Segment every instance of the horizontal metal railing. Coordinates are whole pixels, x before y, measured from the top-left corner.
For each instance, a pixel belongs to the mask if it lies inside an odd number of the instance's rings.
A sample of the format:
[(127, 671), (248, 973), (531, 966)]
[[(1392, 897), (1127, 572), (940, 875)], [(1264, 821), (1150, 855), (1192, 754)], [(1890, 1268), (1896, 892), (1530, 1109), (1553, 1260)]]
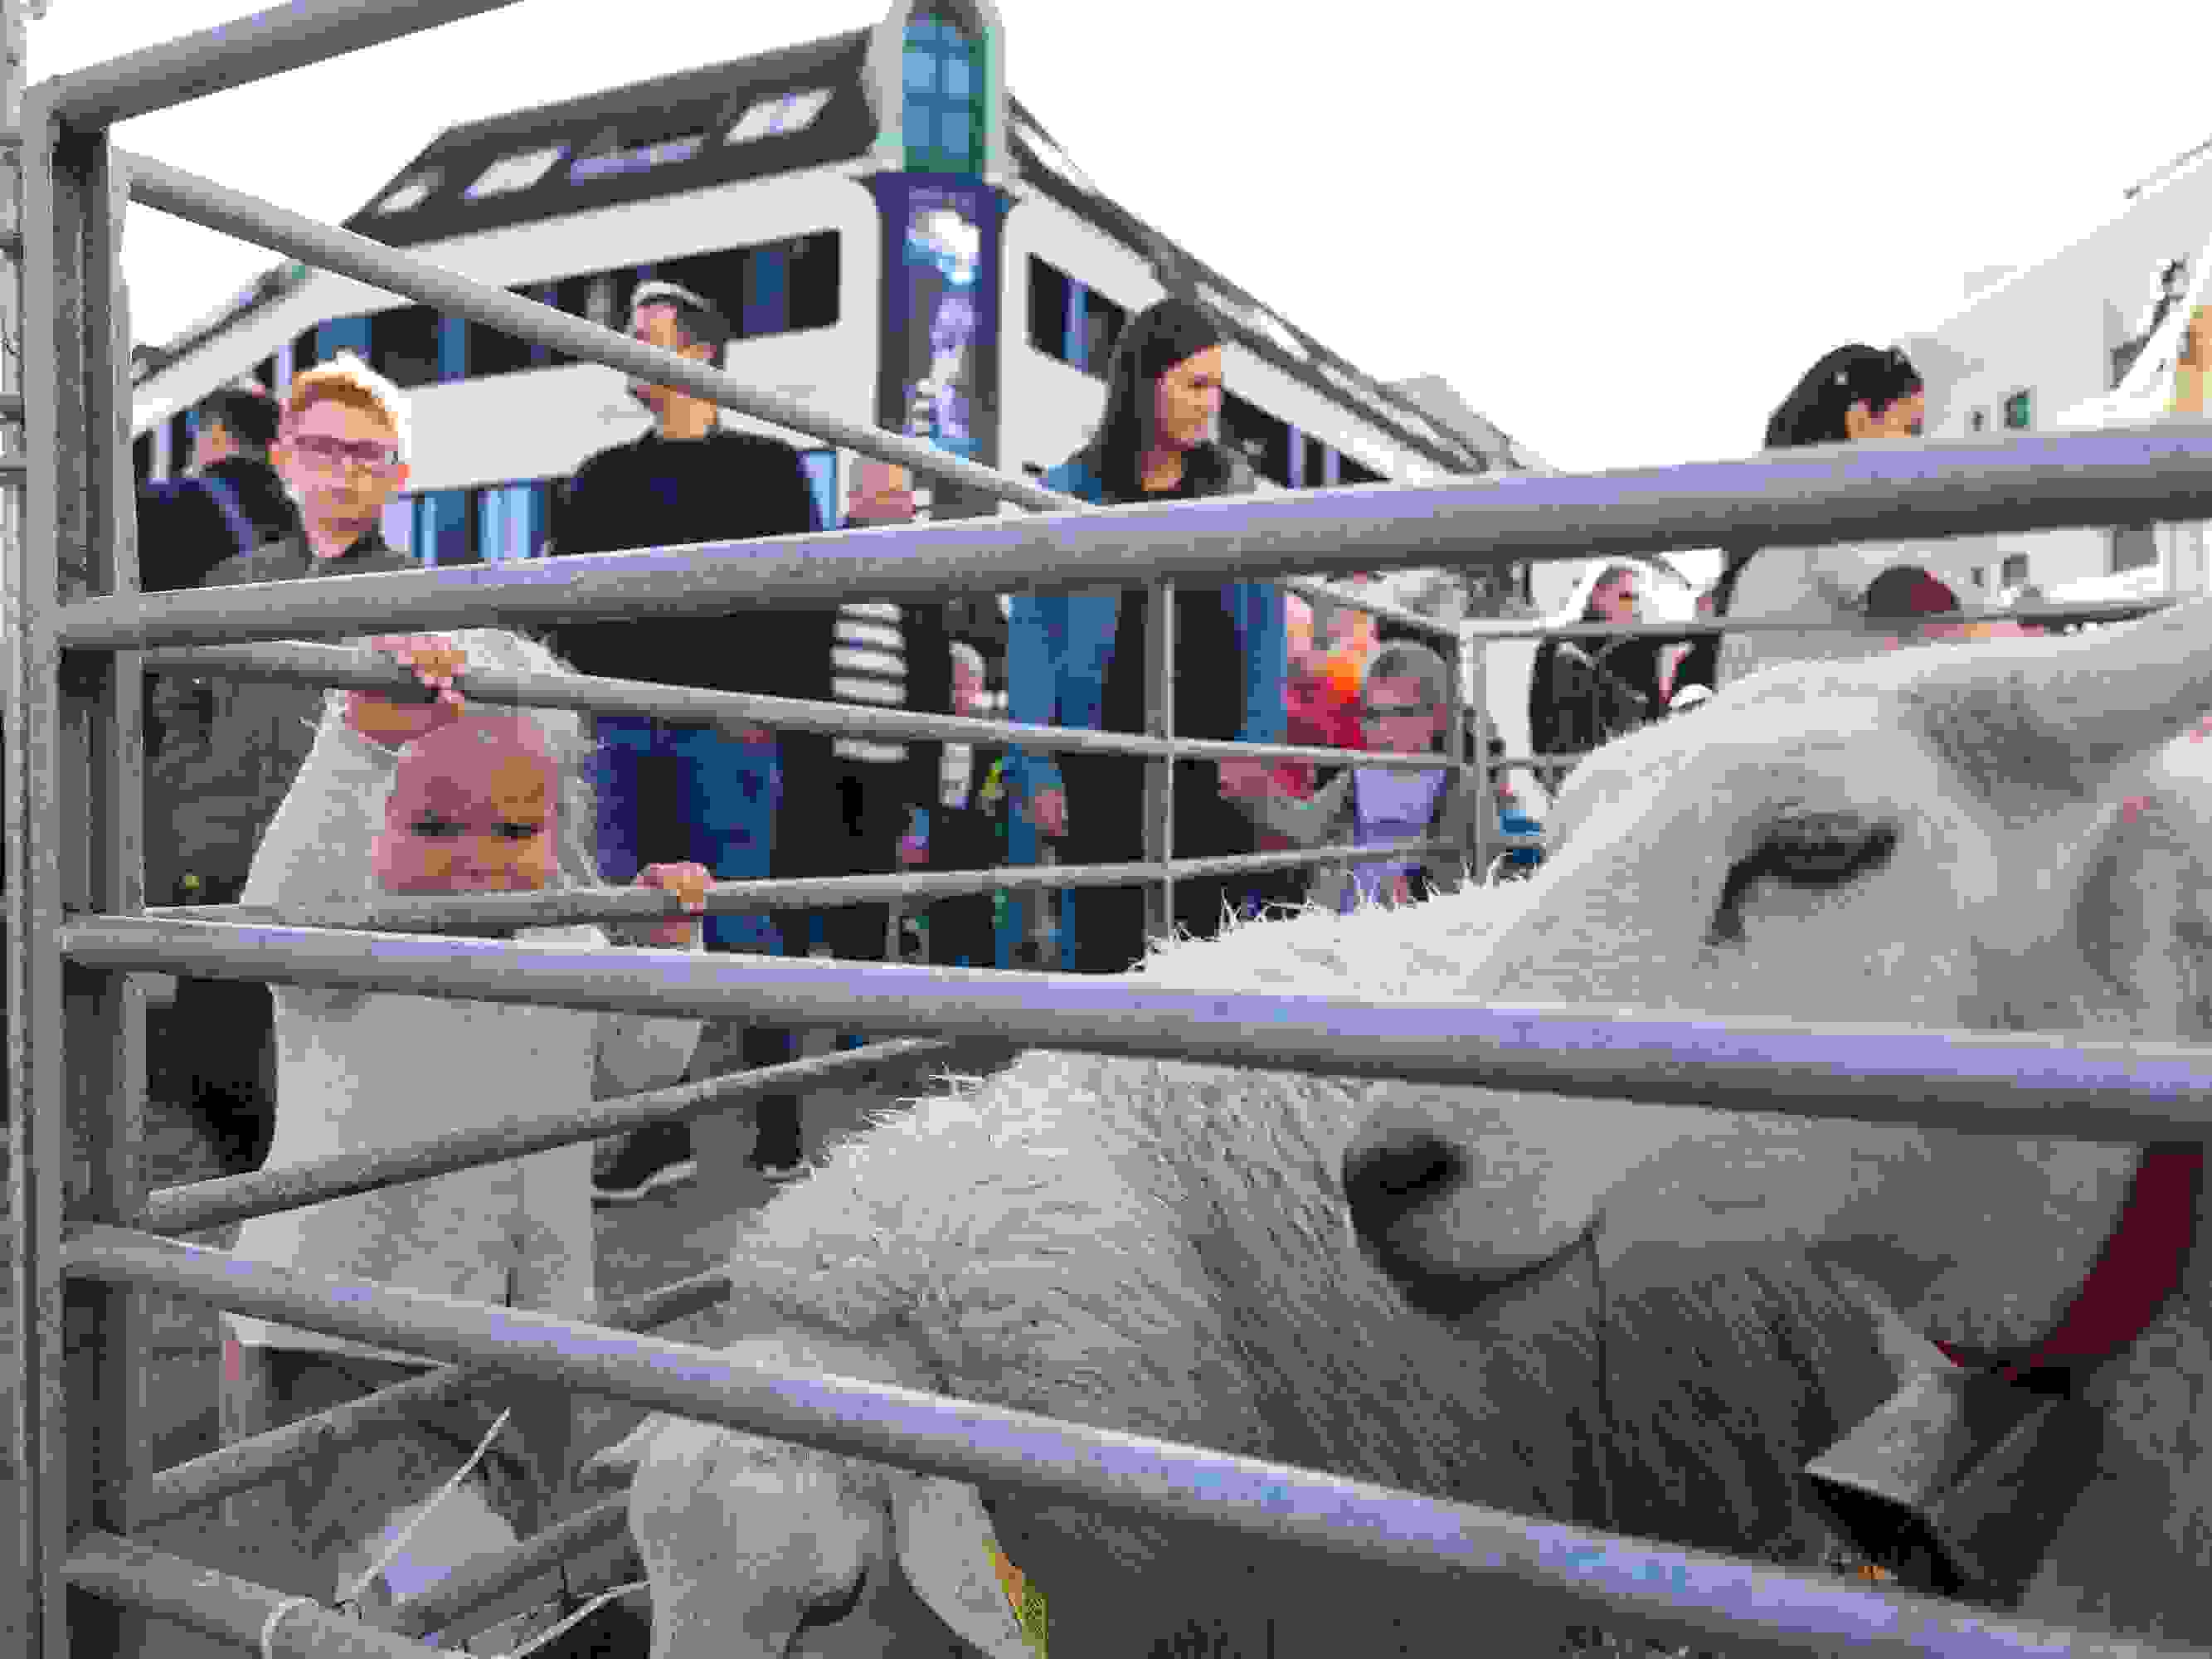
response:
[(1547, 1005), (1485, 1007), (1454, 1002), (1174, 990), (1143, 980), (650, 950), (610, 952), (549, 943), (520, 954), (496, 941), (319, 929), (228, 927), (107, 915), (65, 921), (56, 942), (80, 966), (702, 1018), (749, 1016), (775, 1026), (837, 1028), (1308, 1072), (1510, 1089), (2080, 1139), (2202, 1138), (2212, 1126), (2212, 1046), (1805, 1022), (1733, 1015), (1725, 1019)]
[[(67, 341), (35, 370), (27, 398), (35, 514), (20, 555), (11, 774), (36, 850), (11, 935), (18, 1012), (61, 1010), (58, 963), (112, 971), (171, 966), (204, 975), (659, 1012), (769, 1012), (784, 1021), (965, 1035), (1023, 1043), (1774, 1109), (1778, 1087), (1794, 1110), (2084, 1138), (2203, 1136), (2212, 1055), (2181, 1045), (2039, 1044), (1971, 1033), (1808, 1029), (1777, 1024), (1169, 994), (1137, 982), (543, 949), (519, 955), (479, 941), (64, 913), (54, 857), (62, 801), (24, 793), (27, 768), (56, 777), (52, 730), (117, 719), (128, 691), (86, 692), (56, 674), (60, 657), (416, 626), (462, 626), (941, 594), (947, 587), (1029, 591), (1681, 550), (1738, 534), (1778, 547), (1891, 535), (1983, 533), (2212, 514), (2212, 431), (2186, 425), (1966, 442), (1886, 445), (1598, 475), (1350, 489), (1071, 513), (1069, 500), (899, 435), (827, 416), (712, 370), (155, 162), (80, 142), (126, 116), (490, 8), (481, 0), (408, 0), (376, 10), (309, 1), (38, 88), (27, 104), (27, 256), (46, 332), (102, 314), (84, 279), (112, 251), (114, 202), (97, 197), (110, 159), (134, 198), (456, 314), (1046, 514), (731, 544), (205, 592), (50, 601), (55, 547), (105, 485), (106, 390), (71, 384)], [(1788, 1650), (1829, 1642), (1893, 1651), (2012, 1652), (2023, 1630), (1971, 1611), (1784, 1577), (1721, 1560), (904, 1392), (764, 1373), (696, 1348), (378, 1286), (339, 1287), (107, 1224), (57, 1232), (52, 1163), (20, 1182), (40, 1212), (19, 1217), (18, 1282), (37, 1290), (18, 1407), (37, 1449), (56, 1449), (54, 1252), (74, 1278), (164, 1291), (473, 1365), (485, 1365), (895, 1463), (1195, 1519), (1371, 1558), (1469, 1570), (1492, 1595), (1512, 1583), (1639, 1623)], [(65, 1571), (72, 1583), (244, 1640), (278, 1598), (144, 1551), (98, 1519), (120, 1512), (110, 1467), (132, 1442), (125, 1410), (76, 1467), (94, 1496)], [(136, 759), (91, 768), (98, 893), (130, 892), (133, 857), (113, 799), (135, 797)], [(26, 1475), (32, 1594), (51, 1598), (63, 1474), (34, 1463)], [(17, 1025), (42, 1145), (61, 1143), (60, 1078), (40, 1022)], [(70, 1367), (113, 1400), (128, 1340), (121, 1326)], [(86, 1217), (129, 1216), (127, 1158), (101, 1164)], [(1167, 738), (1165, 635), (1155, 627), (1153, 726), (1169, 755), (1197, 757), (1204, 747)], [(133, 1041), (125, 980), (110, 971), (97, 1019)], [(2029, 1630), (2086, 1654), (2150, 1644)], [(307, 1607), (300, 1628), (341, 1642), (349, 1626)], [(356, 1651), (403, 1651), (351, 1626)], [(59, 1627), (50, 1616), (32, 1632), (41, 1659)], [(92, 1032), (77, 999), (68, 1030)]]
[(310, 1274), (123, 1230), (91, 1227), (64, 1245), (69, 1271), (234, 1307), (244, 1312), (459, 1364), (498, 1364), (514, 1377), (596, 1391), (683, 1416), (954, 1480), (1040, 1491), (1145, 1519), (1196, 1522), (1363, 1562), (1459, 1577), (1490, 1612), (1527, 1613), (1516, 1591), (1634, 1629), (1693, 1630), (1740, 1648), (1796, 1653), (1808, 1645), (1849, 1646), (1855, 1653), (2015, 1658), (2022, 1644), (2065, 1640), (2079, 1659), (2166, 1653), (2155, 1644), (2069, 1632), (1895, 1591), (1847, 1593), (1835, 1581), (1404, 1492), (1324, 1474), (896, 1387), (793, 1371), (704, 1347), (500, 1307)]

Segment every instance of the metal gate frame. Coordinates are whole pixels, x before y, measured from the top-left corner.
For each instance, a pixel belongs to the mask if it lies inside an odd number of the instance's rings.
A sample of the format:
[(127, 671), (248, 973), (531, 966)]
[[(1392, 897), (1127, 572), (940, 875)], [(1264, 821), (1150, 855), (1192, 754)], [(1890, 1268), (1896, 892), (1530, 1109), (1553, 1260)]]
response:
[[(2212, 517), (2212, 434), (2196, 424), (1808, 453), (1701, 465), (1091, 509), (892, 433), (855, 425), (109, 144), (115, 121), (512, 3), (504, 0), (295, 0), (295, 3), (32, 88), (22, 117), (27, 531), (12, 553), (7, 782), (18, 1459), (30, 1659), (135, 1652), (149, 1615), (274, 1651), (408, 1655), (416, 1645), (134, 1542), (132, 1528), (267, 1477), (292, 1449), (497, 1375), (527, 1376), (934, 1474), (1024, 1487), (1465, 1577), (1470, 1595), (1540, 1599), (1559, 1614), (1784, 1651), (1848, 1644), (1877, 1653), (2008, 1656), (2039, 1640), (2113, 1656), (2177, 1650), (1732, 1560), (910, 1391), (773, 1371), (636, 1332), (726, 1292), (720, 1274), (663, 1288), (595, 1326), (294, 1273), (162, 1236), (693, 1113), (773, 1084), (766, 1073), (635, 1097), (498, 1140), (441, 1144), (148, 1194), (137, 1157), (144, 1073), (143, 975), (151, 971), (916, 1033), (894, 1059), (977, 1041), (2009, 1130), (2142, 1139), (2212, 1136), (2212, 1048), (1731, 1021), (1184, 994), (1067, 976), (633, 951), (532, 951), (434, 933), (669, 912), (658, 896), (602, 890), (309, 918), (143, 908), (137, 676), (155, 664), (335, 685), (400, 688), (407, 677), (358, 653), (265, 640), (617, 615), (646, 600), (702, 609), (853, 598), (1172, 582), (1690, 549), (1732, 532), (1786, 546), (1885, 534), (1986, 533), (2117, 520), (2154, 501), (2168, 518)], [(131, 198), (464, 316), (1044, 514), (511, 565), (144, 597), (137, 593), (118, 234)], [(1089, 882), (1157, 882), (1156, 923), (1174, 875), (1321, 863), (1352, 848), (1171, 863), (1171, 759), (1238, 756), (1420, 767), (1431, 758), (1178, 740), (1172, 736), (1170, 605), (1154, 604), (1147, 735), (1133, 738), (550, 676), (470, 677), (478, 701), (972, 739), (1145, 756), (1152, 783), (1142, 864), (716, 886), (710, 910)], [(458, 1367), (167, 1472), (148, 1468), (143, 1293), (153, 1290), (426, 1354)], [(523, 1546), (539, 1565), (612, 1526), (605, 1504)], [(825, 1072), (860, 1061), (866, 1050), (797, 1063)]]

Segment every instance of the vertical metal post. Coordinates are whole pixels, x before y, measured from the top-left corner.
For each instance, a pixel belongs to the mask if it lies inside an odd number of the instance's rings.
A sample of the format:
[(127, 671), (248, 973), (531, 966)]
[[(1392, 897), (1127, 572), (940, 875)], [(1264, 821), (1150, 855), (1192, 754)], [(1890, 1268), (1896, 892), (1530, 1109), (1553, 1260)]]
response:
[(1455, 651), (1450, 656), (1454, 691), (1454, 723), (1450, 738), (1451, 752), (1456, 762), (1465, 754), (1468, 737), (1472, 738), (1475, 765), (1471, 780), (1462, 772), (1462, 781), (1471, 782), (1474, 791), (1472, 844), (1469, 853), (1472, 878), (1478, 884), (1486, 878), (1491, 857), (1489, 847), (1492, 821), (1497, 813), (1497, 796), (1487, 750), (1489, 726), (1484, 698), (1485, 678), (1482, 643), (1477, 639), (1468, 651)]
[(10, 844), (12, 1086), (21, 1139), (11, 1177), (17, 1209), (18, 1415), (29, 1653), (38, 1659), (138, 1652), (143, 1620), (94, 1597), (65, 1592), (62, 1571), (70, 1541), (91, 1528), (128, 1533), (131, 1495), (149, 1469), (143, 1297), (101, 1284), (65, 1280), (59, 1269), (62, 1222), (126, 1222), (137, 1207), (143, 1134), (143, 991), (128, 975), (66, 965), (52, 941), (64, 915), (141, 908), (139, 656), (89, 653), (64, 661), (52, 641), (55, 606), (88, 593), (135, 588), (134, 510), (127, 438), (128, 335), (120, 302), (120, 227), (126, 191), (112, 171), (107, 137), (62, 130), (34, 94), (24, 109), (24, 350), (29, 518), (18, 552), (15, 718), (9, 722), (9, 787), (19, 830)]
[[(1147, 704), (1146, 732), (1156, 738), (1172, 739), (1174, 721), (1175, 587), (1164, 582), (1151, 587), (1146, 640)], [(1170, 757), (1146, 761), (1144, 858), (1149, 862), (1164, 865), (1173, 858), (1173, 802), (1175, 759)], [(1168, 874), (1147, 887), (1147, 934), (1163, 937), (1172, 933), (1174, 926), (1173, 877)]]

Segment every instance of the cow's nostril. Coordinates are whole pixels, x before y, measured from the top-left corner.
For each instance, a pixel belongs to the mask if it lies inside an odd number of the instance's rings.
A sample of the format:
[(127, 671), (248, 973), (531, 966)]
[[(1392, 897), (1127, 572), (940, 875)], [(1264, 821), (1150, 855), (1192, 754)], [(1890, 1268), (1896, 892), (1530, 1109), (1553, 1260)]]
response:
[(1467, 1174), (1466, 1158), (1455, 1146), (1432, 1133), (1421, 1132), (1387, 1138), (1352, 1150), (1346, 1158), (1344, 1170), (1345, 1192), (1359, 1234), (1370, 1239), (1379, 1237), (1403, 1216), (1462, 1183)]

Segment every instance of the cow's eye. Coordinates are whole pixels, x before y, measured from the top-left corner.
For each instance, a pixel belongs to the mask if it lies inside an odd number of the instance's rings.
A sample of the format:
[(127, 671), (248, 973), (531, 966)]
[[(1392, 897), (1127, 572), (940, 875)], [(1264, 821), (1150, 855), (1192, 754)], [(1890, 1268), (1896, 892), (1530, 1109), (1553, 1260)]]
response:
[(1729, 869), (1711, 933), (1715, 942), (1728, 942), (1741, 937), (1741, 902), (1764, 881), (1803, 890), (1833, 890), (1887, 865), (1899, 838), (1895, 824), (1850, 812), (1790, 814), (1777, 818), (1765, 829), (1755, 848)]

